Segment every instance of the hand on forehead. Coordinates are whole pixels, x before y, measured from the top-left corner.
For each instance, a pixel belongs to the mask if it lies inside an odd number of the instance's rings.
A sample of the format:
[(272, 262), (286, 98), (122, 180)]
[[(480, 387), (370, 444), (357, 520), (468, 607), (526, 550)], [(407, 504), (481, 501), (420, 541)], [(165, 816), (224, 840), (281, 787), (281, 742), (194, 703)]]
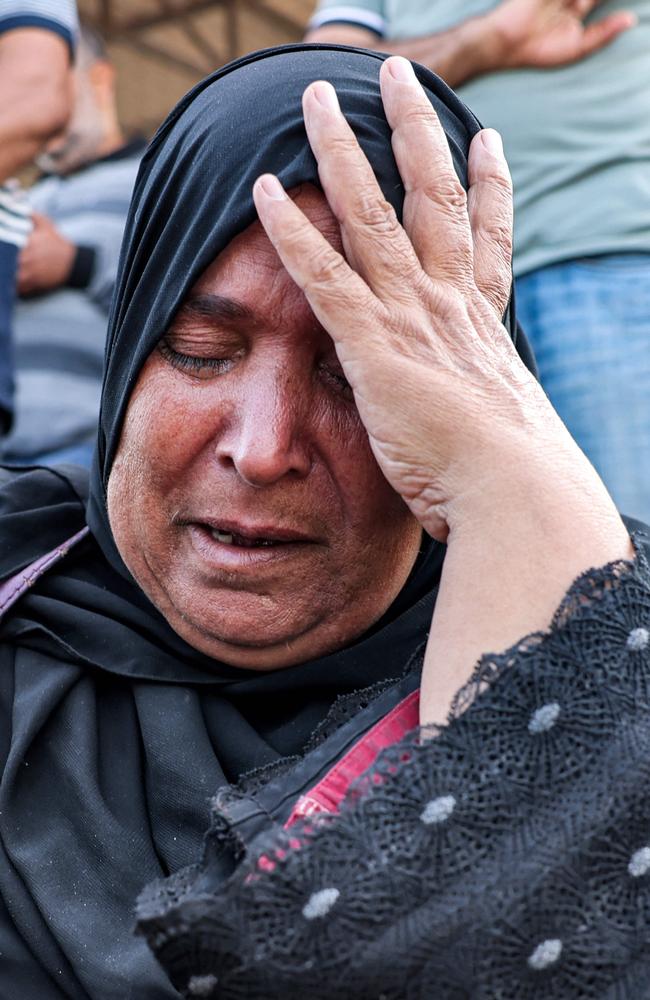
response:
[[(332, 247), (271, 174), (259, 178), (254, 193), (260, 218), (290, 275), (303, 291), (321, 324), (332, 337), (383, 474), (431, 534), (444, 540), (449, 527), (446, 506), (476, 473), (478, 459), (490, 454), (490, 448), (476, 449), (478, 423), (490, 426), (498, 441), (503, 416), (511, 418), (500, 397), (507, 399), (509, 378), (522, 378), (514, 347), (501, 322), (510, 294), (512, 206), (511, 182), (498, 135), (488, 130), (475, 137), (470, 148), (468, 194), (456, 175), (446, 135), (409, 62), (391, 57), (380, 69), (382, 100), (392, 134), (393, 149), (405, 189), (402, 224), (380, 188), (372, 168), (340, 108), (334, 87), (322, 80), (306, 89), (303, 103), (307, 133), (318, 164), (319, 177), (330, 206), (340, 225), (344, 254)], [(491, 421), (486, 392), (500, 419)], [(465, 471), (458, 481), (459, 464)]]

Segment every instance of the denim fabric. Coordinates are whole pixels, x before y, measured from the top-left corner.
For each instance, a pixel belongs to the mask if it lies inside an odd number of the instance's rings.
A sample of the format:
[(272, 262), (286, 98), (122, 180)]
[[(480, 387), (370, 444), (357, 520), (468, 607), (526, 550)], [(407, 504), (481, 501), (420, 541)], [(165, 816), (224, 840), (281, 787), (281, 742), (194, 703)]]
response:
[(650, 254), (621, 254), (577, 259), (530, 272), (516, 280), (517, 314), (536, 354), (541, 381), (556, 410), (600, 474), (621, 511), (645, 521), (650, 520)]
[(0, 240), (0, 437), (3, 430), (8, 428), (13, 412), (14, 377), (14, 359), (12, 329), (12, 317), (14, 300), (18, 249), (14, 244)]

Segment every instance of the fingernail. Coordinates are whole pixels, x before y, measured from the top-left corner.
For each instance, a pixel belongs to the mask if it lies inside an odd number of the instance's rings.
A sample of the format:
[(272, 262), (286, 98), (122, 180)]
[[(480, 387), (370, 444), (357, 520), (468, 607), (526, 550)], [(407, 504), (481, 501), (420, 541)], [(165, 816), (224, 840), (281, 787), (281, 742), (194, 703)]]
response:
[(416, 77), (411, 62), (405, 58), (397, 56), (393, 56), (389, 61), (388, 67), (390, 72), (394, 79), (404, 83), (412, 83), (416, 82)]
[(481, 131), (481, 139), (485, 147), (492, 155), (503, 158), (504, 154), (502, 139), (499, 133), (495, 129), (488, 128)]
[(338, 111), (340, 106), (333, 86), (325, 81), (318, 81), (312, 85), (312, 92), (319, 104), (329, 111)]
[(273, 174), (267, 174), (260, 177), (257, 183), (266, 196), (274, 200), (284, 200), (287, 196), (279, 180)]

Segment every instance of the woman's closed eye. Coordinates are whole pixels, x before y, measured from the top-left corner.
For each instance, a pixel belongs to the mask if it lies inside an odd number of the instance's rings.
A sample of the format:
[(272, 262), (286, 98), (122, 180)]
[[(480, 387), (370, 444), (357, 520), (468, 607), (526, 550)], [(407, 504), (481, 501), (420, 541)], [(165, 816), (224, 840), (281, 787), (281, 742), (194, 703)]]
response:
[(324, 379), (326, 383), (342, 393), (347, 398), (353, 400), (353, 393), (350, 384), (344, 374), (342, 369), (338, 363), (321, 362), (318, 369), (320, 376)]
[[(241, 358), (245, 352), (241, 346), (222, 344), (195, 342), (191, 344), (184, 339), (168, 336), (160, 341), (157, 349), (162, 358), (174, 369), (200, 379), (206, 379), (229, 372)], [(338, 361), (334, 360), (322, 360), (317, 363), (317, 375), (329, 389), (341, 394), (346, 400), (353, 400), (352, 389)]]
[(237, 352), (222, 352), (227, 356), (212, 356), (204, 354), (192, 354), (181, 351), (172, 346), (167, 338), (163, 338), (159, 343), (158, 350), (163, 359), (176, 369), (200, 378), (207, 378), (216, 374), (224, 374), (232, 368), (237, 358)]

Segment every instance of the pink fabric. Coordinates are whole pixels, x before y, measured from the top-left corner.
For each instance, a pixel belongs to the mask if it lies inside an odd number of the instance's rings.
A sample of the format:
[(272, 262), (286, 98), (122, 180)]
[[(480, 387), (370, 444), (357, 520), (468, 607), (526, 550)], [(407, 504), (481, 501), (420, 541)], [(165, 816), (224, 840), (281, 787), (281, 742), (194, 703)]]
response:
[(419, 691), (415, 691), (400, 703), (349, 750), (317, 785), (299, 799), (285, 825), (286, 830), (299, 819), (319, 813), (336, 813), (351, 784), (373, 764), (381, 750), (396, 743), (419, 725)]

